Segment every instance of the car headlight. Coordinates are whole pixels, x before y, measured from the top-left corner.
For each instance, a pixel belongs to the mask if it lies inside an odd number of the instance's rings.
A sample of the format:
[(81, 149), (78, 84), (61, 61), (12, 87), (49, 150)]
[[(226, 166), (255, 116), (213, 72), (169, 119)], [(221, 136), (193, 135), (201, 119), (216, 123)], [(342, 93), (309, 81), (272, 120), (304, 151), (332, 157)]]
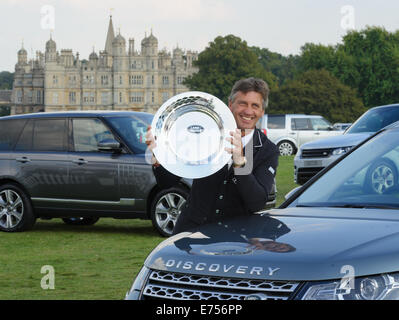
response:
[(151, 270), (144, 266), (142, 268), (136, 277), (130, 290), (126, 295), (126, 299), (134, 299), (134, 297), (131, 297), (132, 294), (137, 293), (137, 297), (143, 288), (147, 280), (150, 271)]
[(333, 150), (332, 155), (342, 155), (350, 151), (353, 147), (354, 146), (350, 146), (348, 147), (344, 147), (338, 148)]
[(383, 274), (383, 275), (364, 277), (354, 279), (352, 283), (345, 281), (325, 282), (313, 283), (309, 283), (302, 289), (303, 296), (298, 298), (302, 300), (399, 300), (399, 274)]

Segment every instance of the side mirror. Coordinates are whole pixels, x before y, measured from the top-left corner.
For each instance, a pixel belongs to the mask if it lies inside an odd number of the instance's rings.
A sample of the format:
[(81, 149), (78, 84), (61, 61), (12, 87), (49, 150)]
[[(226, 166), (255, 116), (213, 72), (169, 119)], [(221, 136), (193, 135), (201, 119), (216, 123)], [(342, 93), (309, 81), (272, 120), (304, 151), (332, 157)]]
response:
[(113, 151), (120, 151), (121, 147), (120, 143), (117, 141), (113, 139), (107, 139), (100, 141), (98, 144), (98, 150), (100, 151), (104, 151), (108, 152)]
[(287, 200), (301, 188), (303, 186), (298, 186), (300, 187), (297, 187), (292, 190), (285, 195), (285, 200)]

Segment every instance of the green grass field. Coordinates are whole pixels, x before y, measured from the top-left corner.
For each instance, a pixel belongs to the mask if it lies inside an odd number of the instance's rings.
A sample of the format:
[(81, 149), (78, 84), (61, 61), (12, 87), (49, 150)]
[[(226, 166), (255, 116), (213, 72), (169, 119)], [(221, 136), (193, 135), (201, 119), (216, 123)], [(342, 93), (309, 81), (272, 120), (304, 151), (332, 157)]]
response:
[[(163, 240), (153, 229), (150, 221), (102, 219), (95, 225), (90, 227), (77, 227), (65, 225), (59, 218), (49, 221), (38, 220), (33, 230), (28, 232), (11, 234), (0, 232), (0, 300), (19, 299), (43, 299), (60, 300), (65, 299), (82, 300), (123, 299), (148, 254)], [(277, 206), (284, 201), (284, 195), (296, 186), (293, 181), (293, 157), (281, 157), (277, 175), (277, 185), (278, 191)], [(41, 286), (41, 280), (47, 273), (41, 274), (41, 268), (47, 265), (53, 266), (55, 273), (55, 290), (44, 290)]]

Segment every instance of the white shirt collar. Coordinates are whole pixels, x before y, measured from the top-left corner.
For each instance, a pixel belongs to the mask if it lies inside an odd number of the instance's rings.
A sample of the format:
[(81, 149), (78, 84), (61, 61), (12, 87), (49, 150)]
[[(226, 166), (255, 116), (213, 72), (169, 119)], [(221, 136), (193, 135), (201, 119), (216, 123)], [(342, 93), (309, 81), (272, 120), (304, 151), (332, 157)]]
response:
[(244, 148), (253, 137), (255, 130), (251, 130), (253, 131), (251, 133), (246, 135), (247, 136), (242, 137), (242, 142)]

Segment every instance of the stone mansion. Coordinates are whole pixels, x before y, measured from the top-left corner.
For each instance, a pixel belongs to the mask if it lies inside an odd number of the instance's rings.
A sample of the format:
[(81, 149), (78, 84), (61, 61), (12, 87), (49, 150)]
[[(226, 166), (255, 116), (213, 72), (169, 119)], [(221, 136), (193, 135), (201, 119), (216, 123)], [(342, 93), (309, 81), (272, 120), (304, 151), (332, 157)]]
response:
[(85, 110), (124, 110), (143, 111), (153, 113), (167, 100), (177, 94), (188, 91), (183, 83), (186, 77), (198, 71), (193, 65), (198, 56), (197, 52), (185, 51), (179, 48), (174, 49), (172, 54), (164, 50), (159, 50), (157, 39), (152, 33), (141, 41), (141, 51), (135, 50), (135, 39), (129, 39), (128, 44), (120, 33), (115, 36), (111, 15), (104, 50), (97, 53), (93, 51), (90, 55), (88, 60), (81, 60), (78, 53), (74, 54), (71, 49), (62, 49), (58, 53), (56, 42), (51, 38), (46, 44), (45, 53), (37, 51), (35, 58), (28, 61), (27, 51), (22, 47), (18, 52), (18, 61), (16, 65), (12, 95), (12, 103), (11, 114), (38, 112)]

